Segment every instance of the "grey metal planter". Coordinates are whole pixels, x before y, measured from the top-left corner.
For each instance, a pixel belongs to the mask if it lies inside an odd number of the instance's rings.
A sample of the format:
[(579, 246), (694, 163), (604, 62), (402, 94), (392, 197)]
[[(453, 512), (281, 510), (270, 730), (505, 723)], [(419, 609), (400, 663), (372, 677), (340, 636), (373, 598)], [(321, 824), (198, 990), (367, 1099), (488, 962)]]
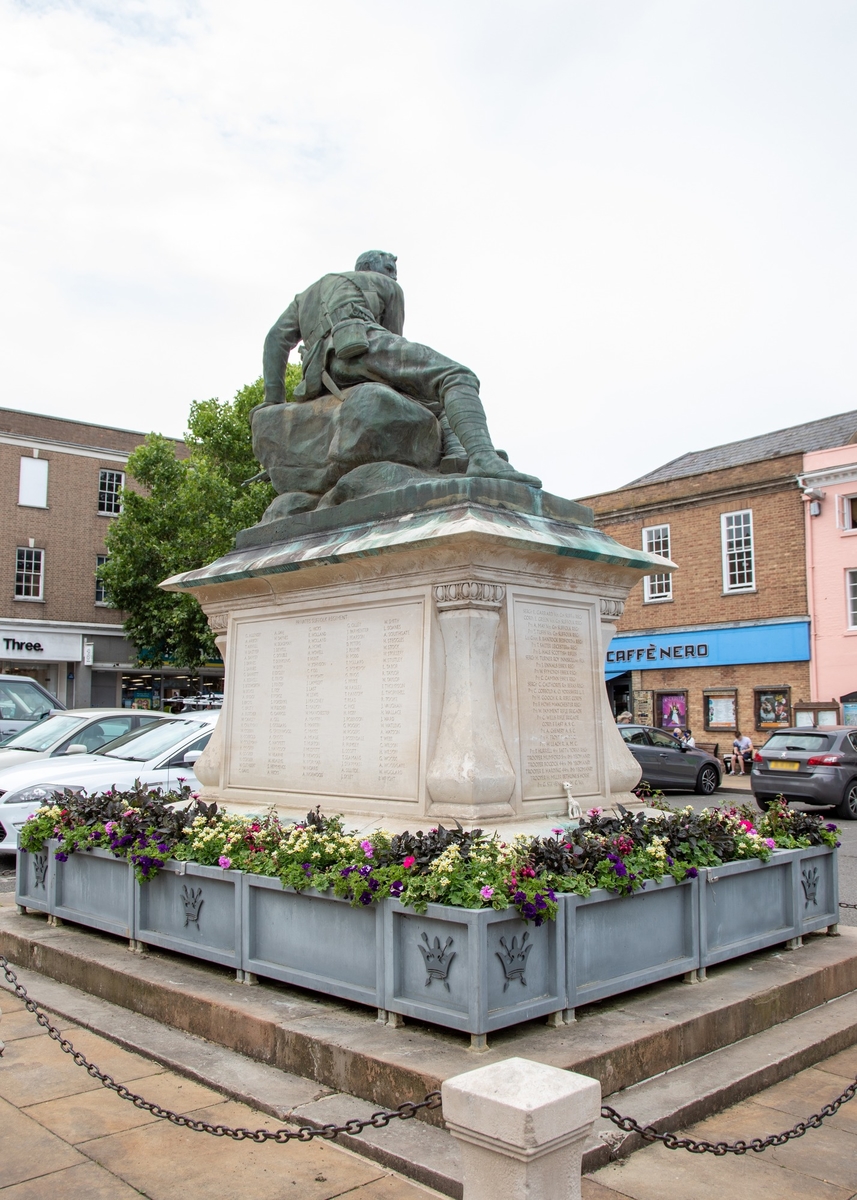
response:
[(241, 968), (241, 936), (242, 874), (238, 871), (169, 860), (154, 878), (143, 883), (135, 882), (134, 936), (139, 941), (237, 969)]
[(384, 945), (381, 904), (358, 908), (330, 893), (284, 889), (278, 879), (247, 874), (242, 879), (243, 970), (317, 991), (382, 1008)]
[(55, 856), (58, 842), (52, 841), (47, 844), (54, 865), (50, 877), (49, 910), (54, 916), (128, 938), (133, 937), (134, 909), (134, 876), (130, 865), (125, 859), (117, 859), (109, 851), (98, 849), (72, 853), (65, 862), (56, 861)]
[(538, 927), (523, 920), (515, 910), (470, 910), (431, 904), (422, 916), (392, 900), (384, 902), (386, 961), (385, 1009), (477, 1035), (564, 1010), (566, 1003), (563, 965), (565, 908), (560, 904), (556, 920)]
[(694, 879), (678, 884), (670, 879), (659, 883), (648, 882), (645, 889), (624, 897), (604, 889), (596, 889), (586, 898), (567, 894), (561, 897), (566, 914), (566, 976), (569, 1008), (597, 1000), (694, 970), (700, 965), (698, 910), (698, 881)]
[(792, 855), (795, 893), (796, 931), (799, 936), (836, 924), (839, 919), (838, 863), (835, 849), (827, 847), (816, 847), (787, 853)]
[(53, 856), (47, 847), (40, 852), (32, 853), (19, 849), (17, 851), (16, 888), (15, 898), (18, 905), (26, 908), (48, 913), (50, 892), (53, 872)]
[(795, 865), (797, 851), (776, 852), (767, 863), (753, 859), (700, 870), (700, 909), (701, 966), (705, 967), (798, 937)]

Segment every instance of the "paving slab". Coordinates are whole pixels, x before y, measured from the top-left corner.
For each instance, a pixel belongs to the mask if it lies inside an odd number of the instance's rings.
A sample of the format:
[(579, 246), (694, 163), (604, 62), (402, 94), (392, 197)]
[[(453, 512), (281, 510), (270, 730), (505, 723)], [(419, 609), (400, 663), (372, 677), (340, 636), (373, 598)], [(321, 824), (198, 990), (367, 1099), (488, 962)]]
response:
[(2, 1189), (3, 1200), (44, 1200), (48, 1197), (56, 1197), (60, 1200), (138, 1200), (143, 1194), (124, 1183), (95, 1163), (85, 1161), (80, 1164), (57, 1172), (39, 1176)]
[(70, 1145), (48, 1131), (4, 1099), (0, 1099), (0, 1189), (29, 1179), (35, 1175), (45, 1175), (85, 1161), (83, 1156)]

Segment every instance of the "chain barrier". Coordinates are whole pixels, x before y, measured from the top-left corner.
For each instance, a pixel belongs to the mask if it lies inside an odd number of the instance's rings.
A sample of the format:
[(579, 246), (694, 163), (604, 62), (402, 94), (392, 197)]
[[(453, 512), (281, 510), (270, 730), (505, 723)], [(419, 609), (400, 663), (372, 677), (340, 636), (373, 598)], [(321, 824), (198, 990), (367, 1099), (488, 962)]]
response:
[(857, 909), (857, 903), (852, 903), (839, 901), (839, 907), (849, 909)]
[(4, 956), (0, 954), (0, 966), (14, 993), (63, 1051), (71, 1056), (76, 1065), (83, 1067), (89, 1075), (122, 1099), (129, 1101), (136, 1107), (182, 1128), (240, 1141), (287, 1143), (291, 1141), (309, 1142), (317, 1138), (331, 1140), (344, 1133), (355, 1137), (367, 1128), (383, 1129), (396, 1119), (405, 1120), (413, 1118), (422, 1109), (433, 1109), (441, 1106), (441, 1092), (429, 1092), (421, 1102), (405, 1102), (392, 1110), (381, 1110), (364, 1119), (354, 1118), (341, 1125), (327, 1124), (320, 1127), (300, 1126), (294, 1129), (281, 1128), (276, 1130), (237, 1128), (190, 1118), (174, 1112), (139, 1096), (94, 1065), (63, 1036), (36, 1002), (31, 999)]

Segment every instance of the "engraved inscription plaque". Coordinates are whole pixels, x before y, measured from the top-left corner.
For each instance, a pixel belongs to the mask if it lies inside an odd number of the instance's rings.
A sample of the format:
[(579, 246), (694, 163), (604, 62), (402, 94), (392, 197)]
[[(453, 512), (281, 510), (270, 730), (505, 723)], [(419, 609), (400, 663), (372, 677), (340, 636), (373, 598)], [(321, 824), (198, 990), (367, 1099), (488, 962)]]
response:
[(573, 795), (587, 796), (599, 792), (595, 722), (600, 706), (596, 706), (592, 661), (592, 631), (588, 609), (517, 598), (514, 603), (517, 684), (521, 737), (522, 794), (524, 801), (561, 796), (563, 781), (571, 781)]
[(234, 673), (229, 786), (325, 795), (417, 800), (422, 698), (423, 600), (237, 622), (232, 667)]

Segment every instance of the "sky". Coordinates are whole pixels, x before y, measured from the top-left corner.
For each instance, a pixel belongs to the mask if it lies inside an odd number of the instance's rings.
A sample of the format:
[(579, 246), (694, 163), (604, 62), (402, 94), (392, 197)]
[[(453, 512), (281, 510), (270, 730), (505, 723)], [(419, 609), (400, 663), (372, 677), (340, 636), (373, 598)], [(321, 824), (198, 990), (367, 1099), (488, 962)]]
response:
[(857, 2), (850, 0), (399, 0), (0, 0), (0, 252), (2, 259), (0, 374), (3, 406), (181, 437), (193, 399), (228, 398), (259, 375), (263, 336), (294, 295), (329, 270), (350, 269), (363, 249), (396, 252), (407, 308), (405, 333), (468, 365), (479, 376), (493, 438), (519, 469), (540, 475), (550, 492), (577, 497), (615, 488), (682, 453), (857, 408), (857, 155), (855, 149)]

